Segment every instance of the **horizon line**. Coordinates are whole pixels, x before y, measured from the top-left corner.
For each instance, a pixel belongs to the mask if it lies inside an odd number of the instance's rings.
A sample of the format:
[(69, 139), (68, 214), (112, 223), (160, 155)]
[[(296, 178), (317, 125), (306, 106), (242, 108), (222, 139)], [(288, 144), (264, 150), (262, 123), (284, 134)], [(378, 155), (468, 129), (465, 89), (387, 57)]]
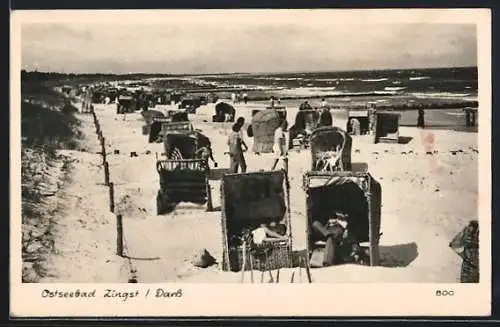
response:
[(378, 71), (416, 70), (450, 69), (455, 69), (459, 68), (463, 69), (468, 68), (478, 68), (478, 65), (467, 65), (465, 66), (452, 66), (409, 68), (385, 68), (363, 69), (341, 70), (308, 70), (286, 71), (250, 72), (221, 72), (199, 73), (170, 73), (166, 72), (162, 73), (132, 72), (124, 73), (100, 72), (79, 72), (81, 73), (71, 72), (45, 71), (21, 69), (21, 72), (24, 71), (28, 73), (43, 73), (47, 74), (76, 75), (97, 75), (120, 76), (142, 75), (155, 76), (196, 76), (219, 75), (234, 75), (238, 74), (253, 75), (271, 75), (285, 74), (318, 73), (336, 73), (355, 72)]

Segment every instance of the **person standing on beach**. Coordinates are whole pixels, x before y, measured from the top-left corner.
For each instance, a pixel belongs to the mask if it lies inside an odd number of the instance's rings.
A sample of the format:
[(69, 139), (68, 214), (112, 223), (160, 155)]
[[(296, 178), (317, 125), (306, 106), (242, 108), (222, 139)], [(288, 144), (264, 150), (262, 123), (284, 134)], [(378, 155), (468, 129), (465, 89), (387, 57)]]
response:
[(248, 95), (245, 91), (245, 93), (243, 93), (243, 100), (246, 105), (248, 100)]
[(324, 97), (321, 102), (321, 108), (327, 108), (328, 106), (328, 104), (326, 100), (325, 99)]
[(236, 102), (236, 93), (233, 92), (231, 95), (231, 98), (234, 105)]
[(281, 125), (275, 130), (274, 137), (273, 151), (276, 156), (271, 170), (275, 170), (276, 167), (280, 159), (283, 160), (283, 164), (285, 172), (288, 172), (288, 151), (289, 145), (288, 132), (287, 127), (288, 129), (288, 124), (286, 120), (287, 119), (283, 119)]
[(243, 128), (245, 121), (245, 120), (243, 117), (239, 117), (236, 121), (236, 123), (239, 127), (239, 137), (240, 135), (241, 144), (244, 149), (244, 151), (246, 151), (248, 150), (248, 146), (246, 144), (244, 140), (243, 132)]
[(476, 110), (472, 110), (471, 113), (470, 122), (470, 126), (473, 127), (476, 125), (476, 112), (477, 114)]
[(425, 113), (423, 109), (418, 109), (417, 127), (421, 128), (425, 128)]
[(327, 126), (331, 126), (333, 125), (333, 121), (332, 116), (328, 107), (324, 106), (326, 107), (323, 107), (321, 114), (320, 114), (318, 127)]
[(299, 110), (311, 110), (312, 108), (308, 102), (309, 101), (305, 101), (299, 106)]
[(232, 127), (232, 132), (229, 136), (228, 141), (230, 161), (230, 169), (231, 173), (238, 173), (238, 169), (240, 166), (241, 173), (245, 173), (247, 168), (245, 159), (243, 154), (244, 150), (243, 150), (239, 131), (240, 132), (241, 128), (239, 124), (235, 123)]
[(213, 162), (215, 168), (219, 167), (218, 166), (218, 163), (214, 160), (213, 155), (213, 153), (210, 142), (205, 143), (207, 144), (202, 144), (202, 146), (197, 150), (196, 151), (196, 155), (201, 159), (202, 159), (205, 170), (209, 173), (210, 173), (209, 159)]
[(467, 107), (465, 110), (464, 108), (465, 113), (466, 125), (466, 127), (468, 127), (472, 126), (471, 121), (471, 113), (469, 109)]
[(275, 99), (274, 96), (271, 96), (270, 101), (270, 107), (273, 108), (274, 108), (275, 103)]

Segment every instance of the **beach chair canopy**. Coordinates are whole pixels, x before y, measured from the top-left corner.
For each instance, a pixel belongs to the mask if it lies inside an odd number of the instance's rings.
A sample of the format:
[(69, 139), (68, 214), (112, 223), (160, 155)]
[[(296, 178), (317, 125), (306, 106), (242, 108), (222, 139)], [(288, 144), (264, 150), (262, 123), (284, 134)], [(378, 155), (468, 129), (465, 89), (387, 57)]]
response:
[(286, 119), (287, 115), (287, 113), (286, 109), (275, 108), (271, 107), (267, 107), (266, 109), (253, 109), (252, 112), (252, 117), (259, 112), (263, 110), (271, 110), (276, 111), (279, 115), (281, 119)]
[(236, 111), (234, 107), (231, 105), (227, 103), (223, 102), (220, 102), (215, 105), (215, 115), (218, 116), (224, 116), (227, 114), (231, 115), (234, 117)]
[(393, 134), (398, 133), (399, 129), (400, 114), (396, 112), (385, 111), (383, 112), (375, 112), (376, 122), (376, 133), (377, 137), (383, 137), (389, 134)]
[(165, 116), (162, 112), (155, 110), (146, 110), (141, 112), (141, 115), (145, 121), (147, 125), (151, 125), (153, 122), (154, 118), (164, 118)]
[[(255, 172), (243, 174), (227, 174), (222, 177), (221, 186), (221, 222), (223, 250), (223, 257), (222, 264), (223, 270), (232, 271), (255, 269), (263, 271), (273, 269), (288, 268), (292, 267), (292, 242), (291, 219), (289, 207), (289, 197), (285, 173), (281, 171), (269, 171), (267, 172)], [(255, 262), (249, 257), (245, 259), (242, 248), (242, 240), (247, 232), (251, 231), (263, 224), (269, 224), (273, 222), (277, 223), (282, 234), (286, 239), (268, 243), (259, 249), (255, 248), (246, 252), (252, 251)], [(243, 260), (254, 262), (253, 267), (243, 266)]]
[(150, 126), (149, 143), (156, 142), (161, 142), (164, 136), (168, 134), (188, 134), (193, 131), (193, 127), (189, 121), (174, 122), (167, 118), (155, 118)]
[(349, 118), (367, 117), (369, 116), (369, 114), (368, 110), (350, 110), (348, 114)]
[(170, 159), (196, 159), (196, 151), (198, 147), (197, 135), (193, 134), (167, 134), (163, 139), (164, 149), (166, 157)]
[(255, 152), (262, 153), (270, 153), (273, 151), (274, 135), (275, 130), (281, 125), (282, 119), (278, 111), (274, 110), (262, 110), (255, 114), (252, 118), (251, 122), (253, 138), (254, 138), (253, 149), (251, 149)]
[(302, 132), (307, 132), (309, 135), (317, 126), (320, 115), (318, 111), (312, 109), (310, 110), (299, 110), (296, 115), (294, 124), (292, 129)]
[(172, 122), (185, 122), (189, 121), (188, 114), (186, 111), (179, 111), (174, 113), (170, 116)]
[(268, 223), (272, 221), (278, 222), (284, 220), (288, 227), (290, 223), (290, 218), (287, 213), (288, 199), (286, 193), (285, 174), (281, 171), (274, 171), (270, 172), (255, 172), (243, 174), (227, 174), (222, 177), (221, 190), (223, 217), (223, 222), (228, 234), (239, 234), (243, 228), (256, 228), (262, 223)]

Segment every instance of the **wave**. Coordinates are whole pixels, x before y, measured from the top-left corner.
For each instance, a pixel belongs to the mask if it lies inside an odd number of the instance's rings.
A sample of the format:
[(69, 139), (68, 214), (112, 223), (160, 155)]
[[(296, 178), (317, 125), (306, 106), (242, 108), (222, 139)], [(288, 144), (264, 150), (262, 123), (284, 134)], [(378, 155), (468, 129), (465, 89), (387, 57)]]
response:
[(294, 95), (310, 96), (316, 94), (320, 95), (329, 94), (341, 94), (344, 92), (336, 91), (335, 92), (336, 87), (299, 87), (295, 88), (291, 88), (279, 90), (281, 94)]
[(384, 90), (389, 91), (400, 91), (406, 89), (406, 87), (385, 87)]
[(456, 116), (463, 116), (466, 114), (462, 112), (463, 113), (457, 112), (446, 112), (447, 115)]
[(427, 92), (429, 93), (410, 93), (414, 96), (418, 98), (450, 98), (457, 97), (462, 98), (469, 97), (473, 94), (467, 93), (457, 93), (447, 92), (433, 93)]
[[(397, 92), (395, 91), (375, 91), (371, 93), (374, 93), (372, 94), (381, 95), (397, 95)], [(368, 94), (370, 94), (370, 92), (365, 93)]]
[(426, 76), (419, 76), (417, 77), (409, 77), (409, 80), (411, 81), (415, 81), (429, 79), (432, 77)]
[(360, 79), (360, 81), (365, 82), (375, 82), (386, 81), (389, 79), (387, 78), (381, 78), (377, 79)]

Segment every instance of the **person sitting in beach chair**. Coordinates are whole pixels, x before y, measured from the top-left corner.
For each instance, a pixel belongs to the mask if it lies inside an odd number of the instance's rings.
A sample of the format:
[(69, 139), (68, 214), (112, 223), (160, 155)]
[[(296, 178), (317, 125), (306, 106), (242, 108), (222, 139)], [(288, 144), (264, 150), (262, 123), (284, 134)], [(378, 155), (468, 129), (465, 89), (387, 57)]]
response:
[(361, 135), (361, 125), (359, 120), (355, 118), (351, 118), (350, 120), (351, 130), (351, 135)]
[[(282, 224), (277, 224), (274, 222), (272, 222), (268, 225), (264, 223), (257, 228), (251, 231), (253, 243), (258, 245), (262, 244), (267, 241), (282, 240), (287, 240), (286, 235), (285, 237), (286, 231), (286, 226)], [(284, 227), (284, 231), (283, 228), (281, 228)]]
[(339, 212), (336, 212), (324, 225), (318, 221), (314, 221), (312, 225), (314, 231), (320, 234), (325, 240), (325, 246), (322, 267), (348, 262), (364, 263), (367, 259), (355, 237), (349, 231), (349, 215)]
[(313, 229), (322, 236), (325, 241), (325, 246), (322, 266), (325, 267), (341, 263), (342, 251), (341, 251), (344, 241), (347, 237), (347, 226), (346, 215), (339, 213), (335, 213), (332, 218), (327, 221), (325, 225), (315, 220), (312, 225)]

